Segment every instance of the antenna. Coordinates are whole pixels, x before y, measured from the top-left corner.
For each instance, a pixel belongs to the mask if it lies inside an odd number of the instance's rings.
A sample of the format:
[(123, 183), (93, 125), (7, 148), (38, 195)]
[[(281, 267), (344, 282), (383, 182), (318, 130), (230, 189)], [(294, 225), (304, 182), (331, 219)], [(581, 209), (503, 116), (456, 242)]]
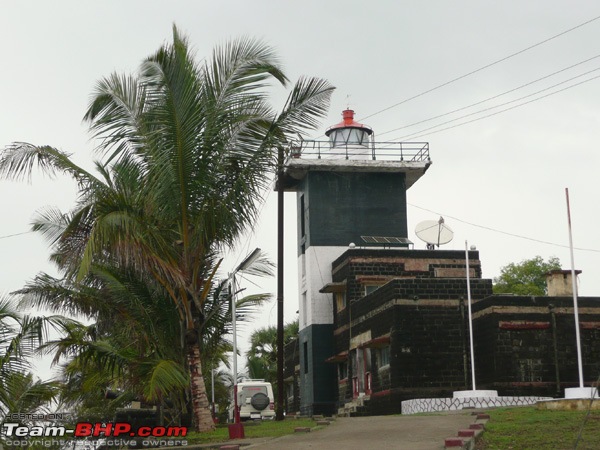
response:
[(427, 249), (432, 250), (441, 245), (448, 243), (453, 239), (454, 233), (445, 223), (443, 217), (440, 217), (438, 221), (430, 220), (423, 221), (418, 224), (415, 229), (415, 234), (423, 241), (427, 243)]

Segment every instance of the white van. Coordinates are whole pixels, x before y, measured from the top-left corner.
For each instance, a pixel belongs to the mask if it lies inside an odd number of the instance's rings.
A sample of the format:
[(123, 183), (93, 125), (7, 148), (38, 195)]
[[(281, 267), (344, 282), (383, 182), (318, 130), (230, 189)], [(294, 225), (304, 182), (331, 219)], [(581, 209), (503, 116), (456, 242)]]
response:
[[(273, 390), (271, 383), (261, 380), (248, 380), (238, 383), (238, 406), (240, 409), (240, 420), (267, 419), (273, 419), (275, 415)], [(233, 422), (233, 410), (234, 406), (232, 402), (229, 412), (229, 419)]]

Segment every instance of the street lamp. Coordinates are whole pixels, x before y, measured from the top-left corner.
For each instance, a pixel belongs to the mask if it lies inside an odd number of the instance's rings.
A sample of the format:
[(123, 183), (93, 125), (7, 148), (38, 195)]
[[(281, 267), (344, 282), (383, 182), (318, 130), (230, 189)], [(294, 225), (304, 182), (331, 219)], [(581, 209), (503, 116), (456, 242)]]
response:
[(230, 439), (243, 438), (244, 434), (243, 427), (240, 421), (238, 402), (237, 379), (237, 342), (236, 319), (236, 295), (237, 291), (235, 275), (239, 272), (245, 270), (253, 264), (260, 255), (261, 249), (257, 248), (247, 256), (229, 276), (230, 283), (229, 286), (229, 295), (231, 299), (232, 323), (233, 345), (233, 371), (234, 393), (234, 424), (229, 426), (229, 431)]

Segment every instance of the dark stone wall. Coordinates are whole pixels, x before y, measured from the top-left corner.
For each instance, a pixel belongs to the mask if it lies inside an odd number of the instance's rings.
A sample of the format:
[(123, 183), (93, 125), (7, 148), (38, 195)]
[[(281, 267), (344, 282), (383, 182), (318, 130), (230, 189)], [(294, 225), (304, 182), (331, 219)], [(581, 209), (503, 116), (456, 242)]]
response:
[[(579, 385), (578, 376), (575, 323), (572, 298), (556, 297), (493, 296), (476, 303), (473, 308), (475, 317), (474, 324), (474, 337), (476, 352), (476, 375), (481, 388), (497, 389), (502, 395), (526, 395), (563, 396), (565, 387), (575, 387)], [(596, 382), (600, 374), (600, 298), (578, 298), (584, 380), (587, 385)]]
[[(350, 304), (364, 297), (364, 285), (370, 276), (372, 283), (379, 282), (383, 284), (393, 277), (404, 278), (401, 285), (386, 285), (379, 288), (377, 298), (387, 298), (391, 295), (395, 295), (399, 298), (454, 298), (467, 297), (466, 286), (466, 278), (461, 281), (435, 278), (436, 270), (443, 269), (453, 269), (466, 273), (465, 253), (460, 251), (391, 250), (355, 249), (348, 250), (332, 263), (333, 271), (332, 278), (334, 282), (346, 282), (346, 303)], [(473, 273), (472, 286), (474, 299), (487, 297), (493, 293), (491, 280), (475, 282), (475, 279), (481, 279), (481, 267), (478, 251), (469, 251), (470, 268)], [(345, 323), (349, 320), (349, 308), (338, 311), (334, 300), (334, 325)], [(412, 285), (410, 279), (431, 279), (432, 283), (427, 285), (415, 280)], [(415, 260), (422, 264), (414, 264)], [(390, 294), (390, 289), (396, 291)], [(415, 270), (418, 268), (426, 270)]]
[[(400, 401), (412, 398), (452, 395), (452, 391), (466, 388), (470, 384), (468, 358), (468, 327), (466, 309), (467, 288), (465, 275), (466, 269), (465, 252), (453, 251), (350, 249), (333, 262), (333, 281), (346, 283), (346, 307), (338, 311), (334, 301), (335, 354), (349, 350), (351, 337), (370, 331), (372, 338), (390, 336), (390, 365), (381, 369), (379, 348), (371, 348), (371, 394), (367, 409), (369, 414), (400, 413)], [(478, 251), (469, 251), (472, 299), (482, 299), (492, 294), (492, 280), (482, 279)], [(351, 401), (353, 394), (350, 372), (348, 382), (338, 384), (338, 406)], [(439, 271), (449, 269), (459, 274), (464, 278), (438, 278)], [(364, 284), (384, 284), (369, 295), (364, 296)]]
[(392, 369), (391, 380), (392, 386), (400, 388), (414, 395), (415, 390), (427, 393), (438, 391), (454, 391), (464, 387), (466, 383), (464, 370), (465, 346), (463, 341), (466, 337), (467, 322), (461, 317), (459, 300), (448, 300), (444, 306), (426, 306), (418, 305), (397, 307), (395, 312), (396, 322), (391, 342), (392, 360)]
[[(350, 356), (356, 345), (351, 344), (352, 338), (369, 335), (357, 347), (370, 349), (371, 396), (361, 414), (387, 414), (400, 412), (401, 401), (414, 398), (433, 397), (451, 397), (454, 390), (471, 389), (471, 377), (466, 284), (465, 278), (436, 278), (437, 270), (465, 270), (464, 252), (439, 251), (350, 249), (333, 263), (333, 281), (346, 283), (346, 306), (339, 311), (334, 300), (334, 327), (328, 331), (333, 335), (330, 351), (321, 353), (321, 361), (333, 356), (348, 353), (348, 379), (334, 384), (331, 391), (337, 408), (351, 401), (353, 369)], [(470, 252), (470, 265), (475, 275), (471, 282), (477, 389), (496, 389), (501, 396), (563, 396), (565, 387), (578, 386), (578, 378), (573, 301), (571, 297), (525, 297), (492, 295), (492, 280), (480, 278), (481, 270), (477, 252)], [(584, 377), (587, 386), (595, 383), (600, 376), (600, 298), (579, 297), (579, 310)], [(380, 348), (390, 343), (390, 364), (384, 367), (380, 362)], [(302, 413), (317, 414), (317, 398), (303, 403)], [(386, 283), (365, 297), (364, 283), (378, 280)], [(336, 381), (338, 364), (322, 365), (331, 368), (330, 375)], [(318, 336), (312, 331), (312, 342), (326, 338), (325, 331)], [(316, 379), (312, 374), (308, 382), (318, 390)]]
[[(380, 348), (371, 348), (371, 360), (372, 392), (368, 406), (369, 414), (400, 413), (400, 401), (413, 398), (451, 396), (453, 391), (467, 389), (470, 382), (470, 374), (466, 301), (460, 300), (467, 297), (465, 279), (422, 279), (396, 279), (350, 305), (347, 313), (354, 318), (351, 323), (341, 322), (335, 331), (335, 354), (349, 349), (352, 337), (370, 331), (372, 339), (383, 336), (390, 336), (390, 365), (382, 369), (379, 362)], [(486, 297), (491, 291), (491, 280), (473, 279), (471, 283), (472, 298)], [(338, 402), (340, 406), (352, 400), (352, 383), (338, 385)], [(350, 372), (349, 379), (354, 375)]]

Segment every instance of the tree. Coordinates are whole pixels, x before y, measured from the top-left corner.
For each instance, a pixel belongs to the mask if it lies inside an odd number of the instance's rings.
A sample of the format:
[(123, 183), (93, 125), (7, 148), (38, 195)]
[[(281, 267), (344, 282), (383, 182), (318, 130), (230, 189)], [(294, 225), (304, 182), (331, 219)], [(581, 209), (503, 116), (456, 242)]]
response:
[(500, 276), (494, 278), (493, 293), (498, 294), (509, 293), (517, 295), (525, 295), (542, 296), (547, 294), (546, 279), (546, 274), (552, 270), (561, 268), (560, 260), (556, 257), (550, 257), (546, 262), (540, 255), (533, 258), (524, 260), (519, 263), (511, 263), (502, 267)]
[[(55, 365), (65, 355), (68, 359), (62, 368), (62, 388), (61, 403), (83, 421), (111, 421), (116, 408), (124, 406), (133, 400), (139, 400), (161, 407), (171, 418), (178, 420), (186, 409), (189, 380), (185, 367), (178, 314), (164, 290), (150, 279), (138, 280), (135, 273), (114, 267), (93, 265), (85, 280), (73, 283), (66, 279), (58, 279), (42, 273), (15, 294), (21, 295), (21, 304), (91, 319), (95, 322), (88, 326), (75, 321), (62, 328), (60, 337), (43, 345), (42, 350), (53, 355)], [(207, 298), (202, 333), (202, 364), (213, 368), (220, 362), (228, 363), (226, 353), (232, 350), (227, 336), (231, 333), (230, 299), (222, 294), (223, 283), (218, 283)], [(257, 294), (237, 300), (237, 321), (249, 320), (254, 308), (271, 296), (264, 294)], [(248, 269), (259, 275), (264, 269), (264, 260), (259, 259)], [(105, 392), (119, 393), (109, 401), (104, 396)]]
[[(49, 325), (55, 325), (60, 322), (55, 316), (47, 320), (21, 315), (10, 303), (9, 298), (0, 298), (0, 428), (8, 416), (25, 411), (32, 414), (45, 412), (44, 407), (49, 406), (51, 401), (58, 395), (58, 385), (53, 382), (36, 381), (31, 373), (30, 358), (35, 354), (35, 350), (41, 341), (45, 328)], [(0, 439), (0, 448), (2, 444)]]
[[(53, 364), (62, 363), (62, 381), (61, 402), (70, 410), (82, 414), (81, 419), (89, 421), (93, 418), (102, 421), (113, 420), (115, 407), (122, 407), (135, 399), (161, 406), (171, 402), (181, 409), (185, 409), (185, 394), (189, 381), (181, 350), (178, 314), (173, 305), (166, 301), (167, 297), (151, 280), (139, 280), (132, 271), (94, 264), (85, 279), (77, 283), (67, 279), (57, 279), (43, 273), (39, 274), (23, 288), (15, 293), (21, 296), (21, 304), (94, 320), (89, 326), (75, 321), (67, 322), (60, 330), (60, 337), (43, 343), (40, 350), (54, 356)], [(121, 395), (114, 401), (107, 401), (104, 397), (105, 391), (118, 391)]]
[(184, 337), (184, 349), (190, 382), (194, 422), (200, 431), (213, 429), (202, 371), (200, 331), (205, 320), (205, 306), (219, 263), (219, 252), (230, 245), (256, 220), (263, 191), (268, 187), (276, 160), (273, 149), (287, 147), (289, 140), (305, 130), (318, 126), (317, 119), (326, 112), (333, 87), (323, 80), (302, 77), (293, 87), (281, 112), (276, 115), (267, 102), (265, 84), (272, 79), (285, 85), (287, 81), (271, 49), (262, 43), (247, 39), (241, 39), (217, 48), (210, 59), (202, 64), (196, 63), (185, 40), (174, 26), (172, 45), (165, 45), (143, 63), (138, 77), (113, 75), (100, 82), (85, 117), (99, 142), (104, 161), (95, 163), (99, 178), (73, 163), (67, 154), (51, 147), (17, 143), (7, 148), (0, 159), (0, 174), (14, 178), (30, 174), (36, 164), (49, 173), (61, 172), (72, 176), (79, 185), (79, 200), (73, 211), (36, 228), (55, 239), (57, 248), (54, 258), (68, 277), (76, 281), (84, 279), (95, 262), (133, 269), (142, 279), (151, 278), (162, 287), (177, 311)]
[[(255, 379), (263, 379), (272, 383), (275, 393), (278, 392), (276, 388), (277, 386), (277, 328), (273, 326), (258, 329), (253, 332), (250, 337), (250, 349), (247, 354), (247, 367), (249, 377)], [(297, 338), (299, 329), (299, 322), (296, 320), (285, 325), (284, 330), (284, 345)]]

